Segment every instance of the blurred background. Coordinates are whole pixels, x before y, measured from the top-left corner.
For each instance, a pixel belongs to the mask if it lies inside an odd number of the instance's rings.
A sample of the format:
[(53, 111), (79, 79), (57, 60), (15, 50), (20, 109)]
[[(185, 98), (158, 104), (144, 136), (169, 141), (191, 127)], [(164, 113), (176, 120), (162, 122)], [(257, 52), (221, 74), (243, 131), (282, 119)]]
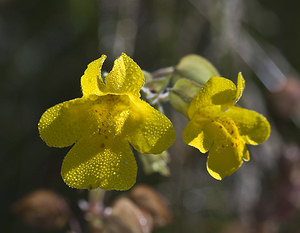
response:
[[(268, 141), (257, 147), (249, 146), (251, 161), (245, 164), (236, 173), (220, 182), (209, 176), (205, 168), (206, 156), (184, 144), (181, 137), (187, 119), (166, 105), (166, 112), (175, 126), (177, 137), (175, 144), (170, 149), (170, 177), (164, 177), (158, 174), (146, 175), (140, 165), (137, 182), (147, 184), (163, 196), (167, 202), (173, 219), (167, 226), (156, 228), (154, 232), (226, 233), (245, 232), (273, 233), (300, 232), (300, 151), (299, 147), (300, 123), (300, 82), (299, 78), (300, 24), (298, 20), (300, 5), (299, 1), (268, 0), (95, 0), (38, 1), (0, 0), (0, 129), (0, 152), (0, 232), (74, 232), (76, 228), (86, 232), (82, 200), (87, 200), (89, 192), (75, 190), (66, 186), (60, 176), (60, 168), (64, 157), (69, 149), (49, 148), (39, 137), (37, 126), (40, 117), (46, 109), (58, 103), (81, 96), (80, 79), (88, 63), (105, 53), (108, 57), (103, 70), (110, 70), (114, 61), (123, 51), (131, 56), (143, 70), (152, 71), (177, 64), (182, 56), (193, 53), (206, 57), (218, 68), (220, 74), (235, 81), (239, 72), (243, 72), (246, 82), (246, 89), (240, 104), (263, 114), (268, 118), (272, 126), (272, 134)], [(50, 190), (55, 193), (41, 192), (33, 200), (38, 200), (39, 195), (51, 201), (54, 213), (60, 211), (60, 221), (55, 221), (41, 227), (38, 222), (30, 222), (34, 217), (28, 215), (28, 206), (19, 200), (39, 189)], [(108, 192), (105, 203), (109, 205), (120, 192)], [(70, 215), (77, 222), (73, 228), (66, 223)]]

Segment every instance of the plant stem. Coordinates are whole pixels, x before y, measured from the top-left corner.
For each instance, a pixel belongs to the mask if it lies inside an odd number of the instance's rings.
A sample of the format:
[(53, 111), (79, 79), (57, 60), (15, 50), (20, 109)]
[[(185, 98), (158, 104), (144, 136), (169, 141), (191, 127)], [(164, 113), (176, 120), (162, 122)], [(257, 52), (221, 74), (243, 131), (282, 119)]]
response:
[(93, 190), (89, 190), (89, 207), (86, 213), (86, 218), (89, 224), (90, 230), (93, 233), (102, 233), (103, 231), (103, 216), (104, 206), (103, 202), (105, 195), (105, 190), (103, 190), (99, 188)]

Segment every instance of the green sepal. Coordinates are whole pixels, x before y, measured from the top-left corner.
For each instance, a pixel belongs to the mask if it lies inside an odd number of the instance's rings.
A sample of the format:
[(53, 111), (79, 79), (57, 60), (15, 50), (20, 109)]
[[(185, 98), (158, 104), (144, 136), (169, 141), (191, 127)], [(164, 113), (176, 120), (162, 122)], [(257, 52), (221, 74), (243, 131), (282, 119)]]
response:
[(144, 87), (148, 88), (151, 92), (152, 93), (160, 93), (167, 85), (171, 77), (171, 75), (168, 76), (154, 79), (146, 83)]
[(150, 72), (143, 70), (142, 71), (144, 76), (145, 82), (146, 83), (150, 82), (153, 78), (152, 74)]
[(177, 81), (173, 87), (173, 88), (169, 89), (169, 97), (171, 105), (179, 112), (187, 116), (187, 112), (189, 105), (193, 98), (197, 96), (199, 93), (202, 87), (203, 86), (194, 81), (184, 78), (182, 78)]
[(178, 79), (183, 78), (189, 79), (194, 81), (202, 85), (203, 85), (207, 82), (210, 77), (216, 76), (220, 76), (219, 73), (215, 67), (206, 59), (198, 55), (194, 54), (191, 54), (184, 57), (180, 60), (178, 64), (175, 68), (175, 70), (173, 78), (173, 83), (175, 83)]
[(170, 173), (168, 165), (169, 160), (170, 162), (170, 157), (168, 151), (165, 151), (160, 154), (143, 154), (139, 153), (139, 156), (143, 165), (143, 169), (145, 173), (145, 174), (149, 175), (156, 172), (160, 173), (161, 175), (168, 176)]

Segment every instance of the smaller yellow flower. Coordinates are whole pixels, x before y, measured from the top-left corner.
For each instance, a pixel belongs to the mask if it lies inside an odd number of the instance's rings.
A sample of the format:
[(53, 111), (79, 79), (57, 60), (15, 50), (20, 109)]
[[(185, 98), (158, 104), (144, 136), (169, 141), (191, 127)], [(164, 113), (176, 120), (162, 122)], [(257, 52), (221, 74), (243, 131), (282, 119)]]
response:
[(144, 84), (144, 76), (138, 65), (130, 58), (125, 53), (115, 61), (112, 71), (106, 76), (105, 83), (101, 76), (101, 68), (106, 57), (105, 55), (89, 64), (84, 74), (81, 78), (83, 97), (61, 103), (47, 110), (42, 116), (38, 125), (41, 138), (50, 146), (57, 147), (63, 147), (70, 146), (75, 143), (64, 159), (61, 171), (62, 178), (70, 187), (92, 189), (99, 187), (105, 190), (126, 190), (133, 186), (136, 181), (137, 166), (134, 157), (130, 148), (129, 143), (137, 150), (142, 153), (159, 154), (171, 146), (175, 139), (175, 133), (172, 125), (168, 118), (145, 102), (140, 99), (140, 90)]
[(245, 86), (245, 82), (240, 72), (238, 76), (237, 87), (230, 80), (220, 77), (213, 77), (208, 80), (199, 93), (192, 101), (188, 109), (188, 117), (191, 121), (187, 125), (184, 130), (183, 139), (187, 144), (198, 149), (203, 153), (209, 152), (207, 160), (207, 169), (211, 176), (219, 180), (233, 173), (242, 165), (243, 161), (249, 161), (249, 155), (246, 144), (256, 145), (265, 141), (270, 136), (270, 126), (266, 118), (256, 112), (234, 106), (241, 96)]

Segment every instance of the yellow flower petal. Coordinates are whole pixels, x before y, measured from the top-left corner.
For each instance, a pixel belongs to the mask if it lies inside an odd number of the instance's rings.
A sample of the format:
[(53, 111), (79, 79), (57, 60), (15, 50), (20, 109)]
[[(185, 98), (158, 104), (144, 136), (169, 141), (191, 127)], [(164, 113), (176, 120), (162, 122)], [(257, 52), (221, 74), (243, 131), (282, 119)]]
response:
[(205, 153), (210, 149), (213, 142), (212, 138), (204, 131), (206, 125), (210, 123), (210, 121), (208, 120), (203, 119), (202, 121), (198, 120), (197, 123), (193, 120), (188, 123), (184, 130), (183, 135), (183, 139), (185, 143), (196, 148), (200, 150), (201, 153)]
[(93, 95), (91, 94), (99, 95), (103, 95), (103, 91), (104, 93), (106, 88), (104, 84), (101, 76), (101, 72), (102, 66), (107, 56), (103, 55), (100, 58), (90, 63), (85, 71), (83, 76), (81, 78), (81, 84), (83, 95), (84, 96)]
[(221, 107), (219, 106), (210, 106), (203, 109), (204, 113), (199, 111), (194, 115), (193, 119), (189, 122), (184, 131), (184, 141), (188, 144), (199, 149), (203, 154), (209, 150), (207, 165), (208, 172), (216, 179), (221, 179), (225, 176), (229, 175), (239, 168), (242, 163), (242, 159), (247, 160), (249, 159), (248, 153), (244, 141), (240, 136), (237, 128), (233, 120), (220, 111)]
[(203, 87), (200, 92), (199, 95), (194, 98), (191, 103), (188, 110), (188, 116), (191, 120), (195, 112), (204, 107), (212, 105), (232, 105), (234, 100), (236, 96), (236, 87), (233, 82), (225, 78), (219, 77), (211, 77)]
[(270, 133), (270, 125), (266, 118), (262, 115), (254, 111), (249, 110), (233, 106), (232, 105), (226, 113), (225, 111), (226, 116), (232, 118), (235, 123), (238, 127), (239, 133), (247, 144), (256, 145), (264, 142), (269, 137)]
[(97, 120), (93, 116), (88, 114), (89, 111), (92, 105), (91, 101), (82, 98), (80, 99), (76, 99), (58, 104), (45, 111), (40, 120), (38, 126), (39, 131), (41, 138), (45, 141), (47, 145), (55, 147), (64, 147), (72, 145), (76, 141), (81, 137), (85, 135), (93, 133), (97, 128)]
[(231, 144), (225, 144), (224, 148), (222, 145), (226, 142), (222, 140), (222, 141), (213, 144), (213, 145), (209, 152), (207, 160), (207, 169), (210, 175), (216, 179), (219, 180), (223, 179), (225, 176), (229, 176), (230, 175), (238, 169), (242, 164), (243, 163), (241, 154), (239, 149), (230, 145)]
[(246, 145), (245, 144), (243, 155), (243, 160), (246, 161), (246, 162), (250, 160), (250, 157), (249, 152)]
[(139, 97), (140, 95), (140, 90), (144, 84), (144, 76), (139, 66), (129, 57), (123, 53), (119, 58), (115, 60), (113, 68), (109, 74), (107, 75), (105, 80), (107, 89), (110, 93), (119, 94), (127, 94)]
[(118, 137), (114, 138), (114, 140), (109, 140), (99, 135), (95, 135), (80, 139), (75, 145), (74, 145), (65, 158), (62, 167), (61, 174), (64, 181), (71, 187), (85, 189), (94, 189), (99, 187), (105, 190), (126, 190), (132, 187), (136, 181), (137, 166), (136, 165), (135, 159), (131, 151), (128, 143)]
[(111, 135), (120, 135), (123, 130), (123, 126), (129, 114), (130, 100), (128, 96), (124, 95), (116, 95), (94, 96), (91, 95), (87, 98), (82, 98), (64, 102), (49, 109), (43, 114), (38, 125), (41, 138), (50, 146), (57, 147), (64, 147), (72, 145), (75, 142), (81, 137), (91, 134), (97, 133), (111, 137)]
[(225, 117), (221, 117), (214, 122), (206, 126), (207, 135), (208, 133), (213, 139), (213, 145), (209, 152), (207, 163), (207, 168), (210, 174), (216, 179), (221, 179), (226, 176), (230, 175), (240, 167), (242, 163), (242, 159), (244, 155), (245, 151), (245, 143), (238, 134), (238, 130), (234, 123), (230, 118)]
[(157, 154), (161, 153), (165, 150), (172, 145), (175, 139), (175, 132), (171, 122), (168, 118), (145, 102), (137, 98), (133, 101), (133, 105), (131, 114), (126, 125), (126, 130), (128, 137), (129, 142), (131, 143), (136, 150), (142, 153), (150, 153)]

